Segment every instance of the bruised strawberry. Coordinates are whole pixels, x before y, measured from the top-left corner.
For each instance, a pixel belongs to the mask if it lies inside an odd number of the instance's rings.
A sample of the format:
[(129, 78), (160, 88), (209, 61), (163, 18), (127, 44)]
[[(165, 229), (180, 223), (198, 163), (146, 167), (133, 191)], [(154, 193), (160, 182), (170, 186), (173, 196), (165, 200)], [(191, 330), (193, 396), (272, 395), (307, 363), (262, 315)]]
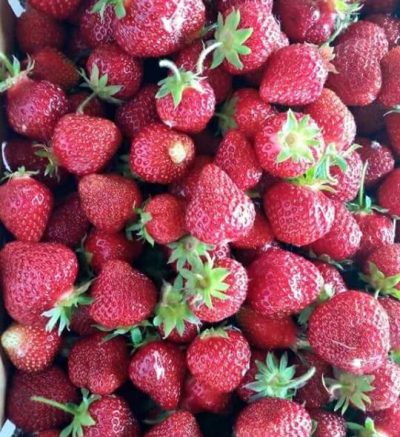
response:
[(381, 62), (382, 72), (382, 87), (378, 98), (379, 102), (383, 104), (389, 108), (393, 106), (398, 105), (400, 101), (400, 91), (399, 93), (400, 82), (397, 75), (394, 73), (400, 66), (400, 47), (396, 47), (388, 52), (383, 58)]
[(45, 0), (30, 0), (29, 4), (35, 8), (52, 17), (58, 20), (63, 20), (67, 18), (74, 13), (77, 9), (81, 0), (56, 0), (49, 3)]
[(400, 199), (398, 194), (400, 190), (400, 169), (394, 169), (384, 180), (380, 186), (378, 190), (378, 197), (379, 205), (388, 210), (389, 214), (397, 216), (400, 215)]
[(315, 437), (346, 437), (346, 422), (344, 418), (337, 414), (330, 412), (322, 410), (311, 410), (310, 413), (312, 419), (317, 423), (315, 431), (313, 435)]
[(148, 432), (144, 434), (144, 437), (165, 437), (169, 436), (192, 437), (201, 437), (202, 435), (199, 427), (194, 416), (187, 411), (175, 411), (162, 422), (153, 426)]

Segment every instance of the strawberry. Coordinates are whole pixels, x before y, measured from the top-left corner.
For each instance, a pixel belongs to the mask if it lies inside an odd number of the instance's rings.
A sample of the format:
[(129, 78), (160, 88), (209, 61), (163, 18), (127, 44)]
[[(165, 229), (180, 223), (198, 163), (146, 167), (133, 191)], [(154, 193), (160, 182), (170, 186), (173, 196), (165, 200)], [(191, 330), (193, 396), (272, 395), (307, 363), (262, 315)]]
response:
[(381, 13), (373, 14), (365, 17), (365, 20), (372, 22), (380, 26), (384, 31), (389, 44), (389, 50), (395, 48), (400, 40), (400, 20), (396, 17), (395, 17)]
[(215, 164), (225, 171), (239, 189), (245, 191), (254, 188), (258, 183), (262, 174), (262, 169), (259, 164), (255, 153), (249, 140), (238, 130), (230, 130), (224, 137), (219, 146), (215, 160)]
[(107, 75), (107, 85), (112, 86), (118, 86), (120, 90), (115, 93), (113, 97), (124, 100), (127, 100), (135, 95), (139, 89), (142, 80), (143, 72), (142, 65), (140, 61), (133, 58), (127, 54), (115, 44), (109, 43), (96, 47), (91, 53), (86, 64), (86, 68), (90, 76), (91, 76), (97, 67), (100, 76)]
[(124, 338), (115, 338), (105, 341), (105, 336), (101, 333), (97, 333), (92, 335), (79, 339), (70, 350), (68, 358), (68, 371), (70, 380), (75, 386), (85, 388), (95, 394), (102, 395), (113, 394), (128, 378), (129, 355)]
[(391, 147), (397, 157), (400, 155), (400, 127), (399, 129), (400, 114), (396, 111), (386, 115), (385, 120), (386, 129), (390, 140)]
[(172, 410), (177, 408), (181, 397), (186, 369), (184, 354), (176, 345), (163, 341), (153, 341), (141, 347), (133, 356), (129, 368), (129, 375), (132, 382), (135, 386), (147, 394), (162, 408), (166, 410)]
[(311, 417), (317, 424), (316, 428), (314, 432), (313, 437), (346, 437), (346, 423), (344, 418), (334, 413), (322, 410), (311, 410), (310, 413)]
[(300, 176), (313, 166), (320, 158), (325, 149), (325, 144), (320, 130), (318, 126), (310, 116), (294, 112), (290, 110), (286, 113), (281, 113), (270, 117), (266, 120), (256, 136), (255, 141), (255, 150), (260, 163), (263, 169), (273, 176), (284, 178), (292, 178)]
[(279, 50), (271, 56), (265, 70), (260, 88), (260, 95), (263, 100), (269, 103), (273, 103), (290, 106), (305, 105), (315, 102), (321, 95), (323, 88), (328, 76), (328, 69), (327, 62), (317, 48), (313, 46), (305, 44), (293, 44)]
[(154, 285), (151, 280), (124, 261), (118, 260), (110, 260), (104, 265), (93, 286), (91, 292), (93, 298), (93, 302), (90, 307), (90, 316), (99, 324), (105, 328), (112, 330), (122, 328), (127, 332), (135, 325), (145, 320), (152, 312), (156, 303), (156, 290)]
[(99, 331), (95, 327), (95, 322), (90, 316), (90, 308), (88, 305), (84, 305), (77, 308), (72, 315), (70, 325), (70, 329), (81, 336), (91, 335)]
[(130, 165), (134, 173), (147, 182), (168, 184), (177, 180), (185, 174), (193, 161), (195, 152), (194, 144), (189, 136), (172, 130), (160, 123), (154, 123), (145, 126), (133, 140), (130, 153)]
[(338, 294), (328, 301), (317, 307), (311, 316), (309, 323), (309, 331), (308, 335), (310, 343), (316, 353), (331, 364), (355, 374), (363, 374), (373, 371), (382, 365), (384, 361), (390, 346), (389, 335), (389, 319), (383, 308), (372, 296), (356, 291), (350, 291)]
[(334, 143), (338, 151), (345, 150), (349, 148), (353, 143), (356, 133), (356, 126), (354, 118), (352, 114), (347, 107), (335, 93), (327, 88), (324, 88), (320, 97), (314, 102), (304, 108), (303, 112), (310, 115), (320, 128), (326, 145)]
[[(224, 12), (233, 7), (236, 7), (243, 3), (244, 3), (249, 0), (217, 0), (216, 2), (218, 11), (223, 12)], [(253, 3), (259, 4), (268, 12), (272, 12), (273, 1), (271, 0), (253, 0)]]
[(330, 264), (324, 262), (318, 261), (314, 261), (313, 264), (317, 267), (323, 278), (324, 282), (324, 288), (328, 287), (333, 290), (334, 294), (341, 293), (349, 290), (348, 289), (344, 280), (337, 268)]
[(72, 113), (77, 112), (79, 108), (83, 106), (82, 113), (89, 116), (96, 117), (100, 117), (100, 118), (105, 116), (106, 110), (104, 103), (99, 99), (95, 97), (85, 104), (84, 103), (92, 95), (86, 91), (80, 91), (75, 93), (68, 96), (69, 108), (69, 112)]
[(396, 47), (388, 52), (383, 58), (381, 62), (382, 74), (382, 87), (380, 93), (378, 97), (379, 102), (387, 107), (391, 107), (399, 104), (400, 100), (400, 91), (399, 93), (400, 82), (397, 76), (394, 72), (400, 67), (400, 47)]
[(147, 125), (158, 121), (159, 120), (156, 108), (156, 101), (155, 96), (158, 88), (154, 85), (148, 84), (150, 85), (144, 85), (131, 100), (119, 106), (116, 113), (115, 122), (120, 129), (124, 136), (131, 140), (139, 133), (141, 129)]
[(5, 226), (14, 236), (18, 240), (29, 242), (38, 242), (42, 237), (49, 219), (53, 205), (53, 196), (49, 189), (41, 183), (31, 177), (31, 173), (26, 171), (22, 166), (17, 172), (8, 174), (8, 181), (4, 185), (0, 186), (0, 219)]
[(61, 23), (59, 23), (47, 15), (33, 8), (28, 8), (18, 19), (16, 23), (16, 40), (22, 52), (29, 53), (33, 53), (46, 47), (53, 47), (59, 49), (63, 47), (66, 36)]
[(239, 331), (231, 328), (220, 328), (203, 331), (192, 343), (188, 349), (186, 358), (188, 367), (192, 375), (199, 381), (218, 392), (227, 393), (236, 389), (239, 385), (250, 364), (250, 348), (246, 340)]
[(186, 411), (176, 411), (169, 415), (165, 420), (158, 424), (153, 426), (149, 431), (144, 434), (144, 437), (165, 437), (169, 436), (184, 437), (201, 437), (202, 435), (199, 427), (194, 416), (190, 412)]
[(60, 434), (58, 430), (49, 430), (45, 431), (37, 433), (34, 434), (34, 437), (59, 437)]
[[(255, 395), (254, 391), (247, 387), (250, 383), (254, 382), (258, 369), (258, 365), (263, 364), (268, 354), (265, 352), (253, 349), (251, 351), (251, 359), (249, 368), (243, 378), (240, 385), (237, 389), (236, 392), (240, 399), (248, 403), (255, 399), (251, 398)], [(270, 397), (275, 397), (274, 395)]]
[(395, 352), (400, 351), (400, 317), (399, 319), (400, 313), (399, 311), (400, 307), (400, 301), (387, 297), (382, 297), (384, 298), (379, 298), (379, 302), (387, 313), (389, 318), (390, 324), (390, 341), (391, 347)]
[(250, 199), (236, 186), (226, 173), (214, 164), (209, 164), (204, 167), (198, 180), (198, 186), (194, 193), (187, 207), (186, 214), (186, 228), (191, 234), (202, 241), (212, 244), (217, 244), (234, 240), (244, 236), (251, 228), (255, 219), (255, 211), (254, 206)]
[(8, 391), (7, 408), (7, 416), (11, 420), (19, 427), (28, 432), (42, 431), (64, 425), (68, 420), (68, 416), (65, 412), (44, 404), (35, 402), (30, 398), (33, 396), (42, 396), (50, 398), (62, 403), (73, 402), (78, 398), (77, 393), (77, 389), (72, 385), (64, 371), (57, 367), (53, 366), (48, 369), (38, 373), (28, 373), (17, 371), (14, 375)]
[(39, 372), (49, 367), (60, 348), (61, 344), (61, 337), (53, 332), (46, 332), (43, 328), (37, 327), (26, 326), (16, 323), (12, 323), (3, 333), (1, 337), (1, 344), (7, 354), (8, 357), (16, 368), (25, 372)]
[(274, 318), (263, 315), (255, 311), (249, 306), (242, 306), (236, 315), (237, 321), (246, 338), (250, 344), (260, 349), (265, 350), (280, 348), (289, 348), (295, 345), (297, 334), (297, 328), (291, 317), (287, 316), (279, 318)]
[(57, 165), (65, 168), (70, 172), (79, 176), (84, 176), (99, 171), (104, 168), (119, 147), (121, 140), (121, 135), (118, 129), (114, 123), (106, 119), (79, 114), (68, 114), (59, 121), (54, 132), (52, 146), (52, 152)]
[(121, 231), (127, 222), (136, 219), (135, 208), (139, 206), (142, 200), (140, 191), (136, 183), (132, 180), (116, 174), (92, 174), (83, 177), (79, 183), (79, 195), (82, 208), (88, 219), (97, 229), (110, 233), (115, 233)]
[[(298, 246), (303, 246), (311, 243), (319, 239), (328, 233), (333, 225), (335, 212), (334, 203), (320, 191), (308, 186), (297, 185), (287, 182), (278, 182), (266, 191), (264, 198), (264, 208), (274, 234), (278, 240)], [(300, 222), (302, 224), (301, 228), (297, 227)]]
[(304, 407), (291, 401), (283, 399), (275, 399), (271, 398), (261, 400), (251, 404), (243, 409), (239, 414), (235, 424), (234, 431), (236, 436), (240, 437), (268, 435), (299, 437), (307, 437), (311, 434), (312, 422), (310, 417)]
[(394, 169), (384, 180), (380, 186), (378, 190), (378, 197), (379, 205), (388, 210), (389, 214), (394, 215), (400, 215), (400, 205), (398, 193), (400, 189), (400, 169)]
[[(249, 281), (248, 302), (254, 310), (266, 316), (273, 317), (281, 317), (299, 312), (316, 300), (323, 284), (323, 280), (318, 270), (312, 263), (293, 253), (279, 249), (273, 249), (265, 253), (253, 262), (248, 269)], [(292, 281), (295, 276), (296, 280)]]
[(400, 415), (400, 401), (397, 401), (392, 407), (382, 411), (374, 412), (372, 415), (375, 425), (377, 431), (385, 434), (389, 437), (396, 437), (396, 433), (398, 432), (398, 426)]
[(385, 124), (385, 118), (384, 116), (387, 112), (387, 108), (386, 108), (376, 100), (369, 105), (363, 106), (352, 107), (351, 110), (355, 118), (357, 127), (357, 131), (359, 135), (369, 136), (379, 131), (384, 128)]
[(50, 3), (45, 0), (29, 0), (29, 4), (33, 7), (50, 16), (58, 20), (63, 20), (67, 18), (73, 14), (77, 9), (81, 0), (57, 0)]

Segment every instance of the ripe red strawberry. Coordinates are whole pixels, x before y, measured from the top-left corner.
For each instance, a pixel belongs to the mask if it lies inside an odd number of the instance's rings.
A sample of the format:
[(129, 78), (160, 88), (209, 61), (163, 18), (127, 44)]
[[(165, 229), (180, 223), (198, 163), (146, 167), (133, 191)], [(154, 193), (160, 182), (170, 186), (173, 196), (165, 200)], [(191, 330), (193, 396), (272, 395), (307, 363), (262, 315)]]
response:
[(396, 364), (389, 360), (386, 360), (382, 366), (369, 374), (369, 375), (374, 377), (371, 384), (375, 388), (367, 394), (371, 402), (366, 405), (367, 411), (376, 411), (385, 410), (395, 404), (399, 397), (400, 393), (400, 367)]
[(356, 126), (354, 118), (352, 114), (347, 107), (335, 93), (329, 89), (325, 88), (322, 92), (321, 96), (314, 102), (304, 108), (303, 112), (310, 115), (320, 128), (326, 145), (334, 143), (337, 151), (345, 150), (349, 148), (353, 143), (356, 133)]
[(104, 265), (91, 290), (91, 295), (93, 298), (93, 302), (90, 307), (90, 315), (97, 323), (110, 330), (114, 329), (123, 328), (128, 332), (130, 328), (146, 319), (152, 312), (156, 303), (156, 290), (154, 285), (151, 280), (124, 261), (116, 260), (111, 260)]
[(395, 352), (400, 351), (400, 301), (387, 297), (384, 298), (380, 298), (379, 302), (388, 314), (390, 325), (390, 339), (391, 349), (395, 351)]
[(17, 172), (9, 174), (7, 183), (0, 186), (0, 220), (5, 226), (14, 236), (17, 240), (29, 242), (38, 242), (42, 237), (47, 225), (53, 206), (53, 196), (49, 189), (44, 185), (31, 177), (30, 173), (22, 167)]
[(29, 0), (29, 4), (33, 7), (54, 18), (58, 20), (63, 20), (71, 16), (77, 9), (81, 0), (56, 0), (49, 3), (45, 0)]
[(119, 147), (121, 140), (121, 135), (118, 129), (114, 123), (106, 119), (79, 114), (68, 114), (59, 121), (54, 132), (52, 143), (52, 150), (56, 163), (70, 172), (76, 175), (81, 176), (97, 172), (104, 168)]
[(328, 67), (327, 62), (317, 47), (305, 44), (293, 44), (279, 50), (271, 56), (265, 70), (260, 88), (260, 95), (263, 100), (269, 103), (273, 103), (290, 106), (305, 105), (315, 102), (321, 95), (323, 88), (328, 76)]
[(130, 155), (130, 166), (134, 173), (147, 182), (156, 183), (168, 184), (177, 180), (181, 177), (185, 175), (194, 158), (195, 152), (193, 141), (186, 135), (172, 130), (160, 123), (154, 123), (145, 126), (133, 140)]
[(156, 101), (155, 96), (158, 88), (154, 85), (148, 84), (150, 85), (144, 85), (133, 98), (133, 99), (119, 106), (116, 113), (115, 122), (120, 129), (124, 136), (131, 140), (139, 133), (141, 129), (147, 125), (158, 121), (159, 120), (156, 108)]
[(335, 294), (343, 292), (348, 291), (347, 286), (342, 276), (339, 272), (337, 268), (330, 264), (324, 262), (318, 261), (314, 261), (314, 265), (317, 267), (323, 278), (324, 282), (324, 286), (325, 290), (328, 287)]
[(262, 169), (259, 164), (251, 143), (239, 130), (230, 130), (224, 137), (219, 146), (215, 160), (215, 164), (225, 171), (232, 180), (241, 190), (245, 191), (254, 188), (258, 183), (262, 174)]
[(147, 394), (164, 410), (172, 410), (178, 407), (183, 387), (186, 368), (184, 354), (176, 345), (163, 341), (153, 341), (143, 346), (134, 354), (129, 367), (129, 375), (131, 380), (134, 385)]
[(81, 336), (84, 336), (96, 333), (98, 330), (95, 326), (95, 321), (91, 318), (89, 313), (91, 308), (87, 305), (82, 305), (77, 308), (74, 312), (71, 318), (70, 327), (71, 331), (75, 332)]
[(115, 233), (121, 231), (127, 222), (134, 220), (136, 216), (135, 209), (141, 204), (142, 198), (140, 191), (136, 183), (132, 180), (116, 174), (92, 174), (83, 177), (79, 183), (79, 194), (81, 206), (89, 221), (98, 229), (110, 233)]
[(400, 114), (397, 112), (392, 112), (394, 113), (387, 114), (385, 118), (385, 122), (387, 133), (389, 137), (391, 146), (396, 156), (400, 156), (400, 127), (399, 129)]
[(277, 435), (296, 437), (307, 437), (311, 434), (312, 424), (311, 418), (304, 407), (291, 401), (284, 399), (268, 398), (256, 402), (246, 407), (240, 412), (235, 424), (234, 430), (237, 437), (244, 437), (260, 435)]
[(389, 44), (389, 49), (395, 48), (398, 44), (400, 40), (400, 20), (396, 17), (391, 16), (383, 13), (378, 13), (376, 14), (365, 16), (365, 20), (372, 22), (380, 26), (384, 31)]
[[(94, 117), (104, 117), (106, 112), (104, 102), (95, 97), (88, 102), (84, 105), (82, 111), (83, 114)], [(88, 99), (91, 94), (87, 91), (79, 91), (75, 93), (68, 96), (69, 108), (69, 112), (72, 113), (77, 112), (84, 102)]]
[(14, 323), (7, 328), (3, 333), (1, 337), (1, 344), (9, 359), (17, 369), (27, 372), (36, 372), (41, 371), (50, 366), (61, 345), (61, 338), (56, 332), (46, 332), (43, 328), (37, 327), (26, 326)]
[(345, 419), (337, 414), (330, 412), (322, 410), (311, 410), (310, 413), (311, 417), (317, 424), (316, 429), (313, 435), (315, 437), (346, 437), (346, 423)]
[(29, 53), (33, 53), (46, 47), (62, 48), (66, 37), (64, 29), (62, 25), (47, 15), (30, 7), (18, 19), (16, 23), (16, 37), (18, 45), (22, 52)]
[(385, 125), (385, 115), (387, 112), (387, 108), (386, 108), (376, 100), (370, 104), (366, 106), (362, 106), (352, 107), (351, 110), (355, 118), (357, 127), (357, 131), (359, 135), (369, 136), (383, 129)]
[(399, 90), (400, 86), (400, 82), (398, 76), (394, 72), (400, 68), (400, 47), (396, 47), (384, 56), (381, 62), (382, 74), (382, 87), (378, 98), (379, 102), (390, 108), (391, 107), (399, 104), (400, 100), (400, 94)]
[(363, 374), (373, 371), (383, 364), (390, 346), (389, 319), (383, 308), (372, 296), (356, 291), (349, 291), (335, 296), (330, 300), (317, 307), (311, 316), (309, 323), (309, 331), (308, 335), (310, 343), (315, 352), (331, 364), (355, 374)]
[[(233, 7), (236, 7), (243, 3), (244, 3), (249, 0), (217, 0), (216, 2), (218, 11), (223, 12), (224, 12)], [(266, 11), (271, 12), (272, 12), (273, 1), (271, 0), (253, 0), (253, 2), (261, 5)]]
[(244, 236), (251, 228), (255, 219), (255, 209), (253, 204), (250, 199), (236, 186), (226, 173), (214, 164), (209, 164), (204, 167), (198, 180), (198, 187), (194, 192), (186, 211), (186, 228), (192, 235), (204, 242), (211, 244), (218, 244), (235, 240)]
[(378, 197), (379, 205), (388, 210), (389, 214), (394, 215), (400, 215), (400, 198), (398, 194), (400, 191), (400, 169), (394, 169), (385, 179), (380, 186), (378, 190)]
[(256, 136), (255, 141), (255, 149), (260, 163), (264, 170), (274, 176), (284, 178), (292, 178), (300, 176), (313, 166), (318, 162), (325, 149), (325, 144), (320, 130), (318, 126), (310, 116), (294, 112), (290, 110), (286, 113), (281, 113), (270, 117), (266, 120)]
[(198, 380), (216, 391), (224, 393), (230, 392), (237, 388), (249, 366), (250, 362), (250, 347), (240, 331), (230, 328), (224, 329), (220, 328), (203, 331), (192, 343), (189, 347), (186, 358), (188, 367), (192, 375)]
[(58, 430), (46, 430), (48, 431), (44, 431), (37, 433), (34, 434), (35, 437), (59, 437), (60, 433)]
[(128, 378), (129, 354), (124, 338), (121, 337), (109, 339), (107, 342), (103, 333), (97, 333), (78, 340), (71, 349), (68, 356), (68, 371), (70, 380), (75, 386), (87, 389), (94, 394), (103, 395), (111, 394), (119, 388)]
[(190, 412), (186, 411), (175, 411), (162, 422), (158, 424), (153, 426), (149, 431), (144, 434), (144, 437), (165, 437), (169, 436), (190, 437), (201, 437), (202, 435), (199, 427), (194, 416)]
[(57, 367), (52, 367), (44, 371), (32, 374), (18, 371), (14, 375), (8, 391), (7, 408), (7, 417), (26, 432), (31, 432), (42, 431), (61, 426), (68, 422), (69, 416), (65, 412), (41, 403), (35, 402), (30, 398), (33, 396), (42, 396), (63, 403), (74, 402), (78, 399), (77, 389), (72, 385), (64, 371)]
[(374, 421), (376, 431), (386, 434), (389, 437), (396, 437), (396, 433), (398, 433), (398, 425), (400, 417), (400, 401), (398, 400), (392, 407), (382, 411), (375, 412), (371, 415)]
[(112, 96), (118, 99), (127, 100), (135, 95), (139, 89), (142, 80), (143, 72), (142, 65), (140, 61), (133, 58), (127, 54), (115, 44), (108, 43), (97, 47), (91, 52), (86, 64), (86, 68), (90, 77), (97, 68), (100, 77), (107, 74), (107, 86), (120, 86), (120, 90)]
[(312, 243), (327, 234), (330, 230), (333, 224), (335, 210), (333, 202), (321, 192), (311, 187), (298, 185), (287, 182), (278, 182), (266, 191), (264, 198), (264, 208), (274, 234), (278, 240), (298, 246), (303, 246)]

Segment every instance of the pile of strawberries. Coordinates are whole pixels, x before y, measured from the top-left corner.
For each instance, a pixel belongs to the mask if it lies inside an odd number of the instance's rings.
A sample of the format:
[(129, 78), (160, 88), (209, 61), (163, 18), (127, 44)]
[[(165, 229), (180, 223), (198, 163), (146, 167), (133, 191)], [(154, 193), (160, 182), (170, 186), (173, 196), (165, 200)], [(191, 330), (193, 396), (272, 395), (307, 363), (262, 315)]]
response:
[(400, 437), (400, 235), (394, 227), (400, 214), (400, 169), (395, 166), (400, 153), (400, 19), (396, 17), (397, 0), (247, 0), (31, 0), (16, 24), (17, 55), (0, 54), (0, 86), (10, 129), (1, 149), (5, 176), (0, 189), (0, 215), (5, 237), (0, 256), (1, 292), (10, 322), (0, 339), (12, 367), (7, 396), (7, 417), (26, 433), (38, 437), (226, 437)]

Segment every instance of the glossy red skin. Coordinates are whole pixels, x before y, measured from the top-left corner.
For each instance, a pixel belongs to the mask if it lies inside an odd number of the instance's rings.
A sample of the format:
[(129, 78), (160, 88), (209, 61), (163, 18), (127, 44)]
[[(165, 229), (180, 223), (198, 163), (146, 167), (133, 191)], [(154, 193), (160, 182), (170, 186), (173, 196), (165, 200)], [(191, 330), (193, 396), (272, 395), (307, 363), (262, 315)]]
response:
[(16, 132), (29, 138), (44, 141), (50, 140), (56, 125), (60, 118), (68, 112), (68, 102), (65, 93), (58, 86), (46, 81), (35, 81), (23, 76), (20, 80), (7, 90), (7, 115), (10, 125)]
[(143, 321), (153, 312), (157, 300), (156, 289), (152, 281), (143, 274), (131, 267), (128, 263), (118, 260), (111, 260), (104, 265), (91, 290), (91, 295), (94, 300), (90, 306), (90, 315), (97, 323), (108, 329), (116, 329), (122, 327), (131, 327)]
[(156, 0), (149, 3), (145, 0), (137, 0), (126, 5), (126, 16), (114, 23), (114, 36), (118, 44), (130, 55), (138, 57), (158, 57), (170, 54), (180, 49), (183, 45), (191, 40), (203, 27), (205, 23), (205, 6), (201, 0), (191, 0), (179, 3), (173, 0)]
[(251, 359), (249, 368), (243, 378), (240, 385), (236, 391), (237, 395), (245, 402), (250, 403), (253, 397), (256, 393), (245, 386), (250, 383), (255, 382), (255, 378), (258, 372), (258, 368), (256, 362), (257, 361), (263, 363), (266, 361), (267, 352), (262, 352), (254, 349), (251, 353)]
[(89, 263), (95, 272), (99, 272), (108, 260), (121, 260), (130, 264), (140, 256), (143, 248), (143, 244), (137, 240), (128, 240), (124, 233), (109, 233), (95, 229), (93, 229), (84, 242), (84, 249), (90, 259)]
[(72, 385), (64, 371), (54, 366), (46, 370), (35, 374), (18, 371), (14, 374), (8, 391), (7, 406), (7, 417), (26, 432), (44, 431), (53, 428), (61, 427), (69, 422), (71, 416), (62, 411), (30, 399), (33, 396), (42, 396), (63, 403), (71, 402), (73, 403), (78, 400), (78, 393), (76, 388)]
[(194, 416), (190, 412), (186, 411), (175, 411), (168, 417), (162, 422), (158, 424), (153, 426), (148, 432), (144, 434), (144, 437), (164, 437), (169, 436), (192, 437), (201, 437), (202, 434)]
[(389, 317), (390, 327), (390, 337), (391, 349), (400, 350), (400, 301), (387, 297), (383, 298), (379, 298), (379, 301), (387, 313)]
[(3, 350), (7, 353), (8, 358), (17, 369), (27, 372), (36, 372), (41, 371), (50, 366), (61, 345), (61, 338), (57, 332), (48, 332), (42, 328), (22, 325), (13, 323), (2, 335), (1, 340)]
[[(83, 111), (84, 114), (89, 116), (96, 117), (105, 117), (106, 111), (104, 102), (96, 97), (89, 102), (84, 106)], [(79, 91), (75, 93), (68, 96), (69, 110), (70, 114), (76, 112), (81, 104), (89, 97), (90, 93), (86, 91)]]
[(351, 110), (354, 116), (356, 121), (357, 129), (359, 135), (369, 136), (383, 129), (385, 125), (385, 121), (386, 117), (384, 116), (387, 112), (387, 108), (386, 108), (376, 100), (370, 104), (366, 106), (362, 106), (352, 107)]
[[(383, 245), (372, 252), (367, 259), (364, 265), (364, 272), (368, 275), (370, 272), (370, 263), (375, 264), (379, 270), (383, 273), (385, 277), (388, 277), (400, 274), (400, 243), (391, 244)], [(395, 287), (400, 289), (400, 284)]]
[(109, 120), (97, 117), (93, 117), (81, 114), (68, 114), (59, 121), (55, 129), (52, 141), (52, 150), (57, 160), (58, 164), (77, 176), (82, 176), (97, 172), (103, 169), (114, 154), (118, 148), (122, 139), (119, 131), (115, 124)]
[(82, 208), (80, 202), (79, 197), (77, 193), (74, 193), (68, 197), (59, 205), (55, 208), (48, 222), (46, 230), (43, 239), (45, 241), (63, 244), (72, 248), (78, 245), (84, 237), (90, 225)]
[(118, 337), (105, 341), (105, 333), (98, 333), (79, 339), (70, 350), (68, 357), (68, 372), (70, 380), (75, 386), (88, 389), (91, 393), (99, 395), (106, 395), (111, 394), (119, 388), (128, 378), (129, 354), (124, 337)]
[(330, 264), (324, 262), (318, 261), (314, 261), (314, 265), (317, 267), (323, 278), (324, 282), (324, 286), (328, 286), (333, 290), (335, 294), (344, 292), (348, 291), (347, 286), (342, 276), (337, 268)]
[(99, 330), (93, 326), (97, 323), (90, 317), (89, 311), (90, 313), (90, 307), (87, 305), (81, 305), (73, 312), (70, 325), (70, 330), (82, 336), (84, 336), (96, 333)]
[(29, 53), (33, 53), (45, 47), (52, 47), (60, 49), (63, 45), (66, 37), (64, 29), (61, 23), (57, 22), (47, 15), (32, 8), (30, 8), (19, 17), (16, 22), (16, 36), (17, 42), (22, 52)]
[(396, 47), (384, 56), (381, 62), (382, 74), (382, 87), (380, 93), (378, 97), (379, 102), (390, 108), (394, 106), (399, 104), (400, 98), (400, 81), (398, 77), (394, 72), (400, 68), (400, 47)]
[(247, 300), (253, 309), (261, 314), (271, 317), (280, 317), (298, 313), (316, 300), (321, 290), (323, 284), (323, 280), (318, 270), (312, 263), (301, 257), (293, 253), (278, 249), (268, 251), (254, 261), (248, 268), (249, 282), (249, 287)]
[(215, 164), (225, 171), (232, 180), (241, 190), (245, 191), (254, 188), (258, 183), (262, 175), (262, 168), (258, 162), (257, 157), (249, 140), (242, 134), (240, 130), (232, 130), (226, 133), (219, 146), (215, 160)]
[[(243, 3), (247, 2), (249, 0), (217, 0), (216, 2), (218, 11), (223, 12), (233, 7), (236, 7)], [(258, 7), (262, 7), (267, 12), (272, 12), (273, 1), (271, 0), (253, 0), (253, 3), (256, 3)]]
[(35, 437), (59, 437), (60, 433), (60, 431), (56, 430), (46, 430), (48, 431), (44, 431), (37, 433), (34, 434)]
[[(146, 182), (168, 184), (175, 181), (184, 176), (187, 172), (194, 159), (195, 153), (195, 148), (193, 142), (189, 136), (170, 129), (161, 123), (153, 123), (144, 127), (134, 139), (132, 143), (130, 154), (130, 165), (132, 170), (142, 179)], [(183, 148), (185, 156), (177, 161), (171, 155), (173, 148), (179, 144)]]
[(319, 191), (315, 191), (307, 186), (299, 186), (286, 182), (278, 182), (266, 191), (263, 201), (266, 214), (276, 239), (297, 246), (303, 246), (312, 243), (327, 234), (330, 230), (334, 221), (334, 204), (326, 195)]
[(188, 368), (193, 376), (199, 381), (217, 392), (228, 393), (236, 389), (239, 385), (250, 364), (250, 348), (245, 338), (239, 331), (231, 329), (226, 329), (227, 338), (211, 334), (203, 338), (199, 336), (192, 342), (187, 351), (186, 359)]
[(380, 206), (388, 210), (389, 215), (400, 215), (400, 198), (398, 194), (400, 191), (400, 169), (394, 169), (385, 179), (381, 184), (378, 190), (378, 201)]
[(219, 244), (228, 242), (243, 237), (251, 228), (255, 219), (255, 208), (250, 198), (238, 188), (225, 172), (214, 164), (209, 164), (204, 167), (198, 180), (198, 186), (193, 195), (187, 207), (186, 214), (186, 228), (192, 235), (204, 242), (211, 244)]
[(291, 106), (307, 105), (317, 100), (320, 96), (328, 76), (328, 71), (326, 62), (317, 48), (306, 44), (293, 44), (279, 50), (273, 54), (266, 67), (260, 88), (260, 96), (265, 102)]
[(390, 113), (385, 118), (385, 122), (387, 133), (389, 137), (392, 148), (396, 156), (400, 156), (400, 114), (396, 113)]
[(338, 151), (345, 150), (352, 145), (355, 138), (357, 128), (354, 117), (347, 107), (335, 93), (328, 88), (324, 88), (320, 97), (314, 102), (303, 109), (304, 113), (309, 114), (321, 129), (324, 140), (327, 145), (334, 143)]
[(118, 107), (115, 118), (115, 122), (125, 137), (132, 139), (139, 133), (141, 129), (147, 125), (158, 121), (159, 119), (156, 108), (156, 101), (155, 96), (158, 88), (154, 85), (148, 84), (150, 85), (144, 85), (132, 99)]
[(312, 347), (316, 353), (331, 364), (344, 370), (356, 374), (367, 374), (381, 366), (385, 360), (390, 346), (390, 336), (388, 316), (383, 308), (372, 296), (355, 290), (335, 295), (332, 299), (318, 306), (313, 313), (309, 321), (309, 331), (308, 338)]
[(80, 181), (78, 190), (82, 208), (88, 219), (97, 229), (110, 233), (120, 232), (128, 221), (132, 221), (136, 218), (135, 208), (139, 207), (142, 201), (142, 195), (135, 181), (116, 174), (92, 174), (83, 177)]
[(247, 437), (259, 435), (273, 435), (280, 436), (289, 435), (292, 437), (307, 437), (311, 434), (312, 424), (311, 418), (305, 409), (300, 405), (288, 400), (275, 398), (267, 398), (253, 403), (243, 409), (239, 414), (234, 429), (236, 437)]
[(378, 14), (369, 15), (364, 19), (370, 21), (380, 26), (384, 31), (389, 44), (389, 49), (395, 48), (399, 44), (400, 40), (400, 20), (396, 17), (391, 16), (383, 13), (376, 13)]
[(127, 54), (115, 44), (108, 43), (97, 47), (92, 51), (87, 61), (86, 66), (89, 77), (92, 73), (94, 66), (97, 65), (100, 76), (107, 75), (108, 79), (107, 84), (110, 86), (119, 86), (123, 87), (113, 97), (118, 99), (127, 100), (136, 94), (140, 87), (143, 75), (142, 63)]
[(147, 394), (164, 410), (172, 410), (178, 407), (182, 393), (186, 368), (184, 355), (177, 345), (163, 341), (154, 341), (143, 346), (133, 355), (129, 369), (129, 375), (131, 380), (134, 385)]
[(398, 425), (400, 418), (400, 402), (398, 399), (395, 404), (389, 408), (385, 410), (372, 413), (371, 415), (374, 421), (376, 430), (379, 432), (384, 433), (389, 437), (396, 437), (396, 433), (398, 433)]
[(75, 12), (78, 7), (81, 0), (58, 0), (50, 2), (46, 0), (30, 0), (30, 5), (35, 8), (52, 17), (58, 20), (63, 20), (67, 18)]
[(70, 294), (78, 272), (78, 264), (75, 254), (69, 249), (59, 244), (53, 243), (33, 243), (13, 242), (7, 244), (0, 253), (0, 260), (1, 280), (5, 306), (8, 312), (14, 320), (22, 324), (37, 326), (42, 326), (49, 320), (41, 316), (43, 312), (50, 309), (62, 298)]
[(346, 437), (346, 423), (345, 419), (341, 416), (337, 414), (330, 412), (322, 410), (311, 410), (310, 413), (312, 419), (318, 423), (316, 430), (314, 434), (315, 437)]

